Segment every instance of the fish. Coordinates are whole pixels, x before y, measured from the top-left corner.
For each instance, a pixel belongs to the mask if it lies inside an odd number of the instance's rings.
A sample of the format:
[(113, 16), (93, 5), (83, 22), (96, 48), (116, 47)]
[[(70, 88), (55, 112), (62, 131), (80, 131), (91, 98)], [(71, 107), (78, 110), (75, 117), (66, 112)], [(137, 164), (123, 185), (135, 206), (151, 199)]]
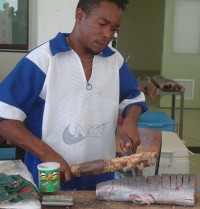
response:
[(148, 177), (142, 176), (136, 176), (120, 179), (116, 179), (98, 183), (96, 186), (96, 197), (98, 200), (115, 201), (128, 201), (138, 205), (163, 204), (171, 205), (194, 206), (195, 204), (195, 191), (197, 186), (198, 178), (195, 174), (161, 174), (163, 175), (147, 176)]

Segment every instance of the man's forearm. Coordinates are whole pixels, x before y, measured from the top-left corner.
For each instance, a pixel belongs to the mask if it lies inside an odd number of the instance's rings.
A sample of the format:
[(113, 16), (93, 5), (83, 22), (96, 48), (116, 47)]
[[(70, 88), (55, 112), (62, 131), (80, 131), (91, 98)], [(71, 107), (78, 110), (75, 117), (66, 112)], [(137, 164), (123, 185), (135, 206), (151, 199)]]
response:
[(119, 128), (119, 132), (118, 132), (121, 139), (121, 145), (120, 145), (122, 149), (125, 153), (129, 153), (130, 148), (131, 148), (133, 153), (135, 153), (137, 148), (141, 142), (137, 126), (138, 119), (142, 112), (142, 107), (138, 106), (129, 106), (126, 110), (125, 117), (123, 120), (121, 127)]
[(67, 163), (61, 155), (53, 150), (52, 148), (34, 135), (26, 128), (22, 122), (14, 120), (2, 120), (4, 121), (0, 121), (0, 135), (5, 138), (12, 143), (21, 147), (24, 149), (29, 151), (43, 162), (56, 162), (60, 163), (61, 175), (61, 181), (63, 182), (67, 182), (71, 180), (71, 175), (68, 163)]
[(24, 149), (29, 151), (40, 159), (42, 160), (44, 155), (46, 154), (48, 150), (51, 151), (53, 150), (49, 147), (49, 146), (39, 139), (28, 130), (21, 121), (13, 120), (3, 120), (1, 121), (0, 122), (0, 135), (12, 143)]
[(134, 106), (129, 106), (126, 111), (124, 122), (127, 123), (135, 125), (137, 125), (138, 120), (142, 112), (142, 107), (140, 106), (132, 105)]

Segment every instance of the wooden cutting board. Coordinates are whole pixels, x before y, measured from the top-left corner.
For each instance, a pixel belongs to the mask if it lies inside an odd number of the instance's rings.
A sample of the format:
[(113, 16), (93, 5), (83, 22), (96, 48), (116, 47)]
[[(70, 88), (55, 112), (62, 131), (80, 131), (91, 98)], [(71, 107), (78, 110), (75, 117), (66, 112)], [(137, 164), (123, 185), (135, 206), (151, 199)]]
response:
[(72, 195), (73, 199), (73, 206), (67, 207), (52, 207), (42, 206), (42, 209), (61, 209), (65, 208), (72, 209), (134, 209), (132, 208), (139, 209), (181, 209), (186, 208), (199, 209), (200, 207), (200, 193), (196, 193), (196, 202), (194, 207), (175, 206), (171, 205), (134, 205), (133, 203), (129, 202), (118, 202), (104, 201), (100, 201), (96, 200), (96, 196), (95, 191), (67, 191), (59, 191), (60, 194), (65, 194)]
[[(155, 152), (157, 156), (159, 156), (161, 148), (162, 142), (162, 132), (158, 130), (153, 130), (149, 129), (139, 128), (139, 132), (141, 141), (141, 143), (138, 147), (136, 151), (136, 153), (147, 152), (152, 151), (150, 152)], [(121, 153), (120, 143), (120, 139), (117, 135), (116, 138), (116, 151), (117, 153)]]

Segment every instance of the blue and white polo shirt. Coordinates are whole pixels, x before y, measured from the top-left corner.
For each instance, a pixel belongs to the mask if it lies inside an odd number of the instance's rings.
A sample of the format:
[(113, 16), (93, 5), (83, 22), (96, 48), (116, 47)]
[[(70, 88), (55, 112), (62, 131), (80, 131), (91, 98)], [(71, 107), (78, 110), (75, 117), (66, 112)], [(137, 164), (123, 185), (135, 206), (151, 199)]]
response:
[[(78, 55), (68, 45), (65, 38), (70, 34), (65, 34), (59, 33), (55, 38), (34, 49), (19, 62), (10, 74), (0, 85), (0, 120), (11, 119), (24, 121), (29, 130), (59, 153), (70, 165), (97, 159), (109, 159), (115, 157), (115, 132), (119, 111), (123, 115), (126, 108), (130, 105), (139, 105), (143, 107), (143, 111), (147, 109), (144, 95), (137, 89), (137, 82), (120, 53), (111, 47), (107, 47), (98, 55), (94, 55), (92, 74), (89, 82), (92, 86), (91, 90), (86, 89), (87, 83), (82, 64)], [(26, 151), (25, 162), (37, 183), (37, 165), (41, 161), (30, 153)]]

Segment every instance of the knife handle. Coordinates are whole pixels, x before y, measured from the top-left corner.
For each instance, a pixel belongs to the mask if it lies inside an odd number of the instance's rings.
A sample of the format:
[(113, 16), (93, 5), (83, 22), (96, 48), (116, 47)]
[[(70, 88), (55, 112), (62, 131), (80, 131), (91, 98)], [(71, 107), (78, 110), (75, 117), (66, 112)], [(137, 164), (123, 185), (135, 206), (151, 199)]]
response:
[(133, 149), (132, 147), (127, 147), (126, 150), (126, 155), (129, 156), (133, 154), (134, 154)]
[(126, 157), (127, 156), (129, 156), (136, 153), (136, 149), (132, 146), (131, 142), (131, 140), (126, 138), (127, 139), (123, 139), (125, 145), (127, 144), (129, 143), (131, 146), (126, 147), (126, 145), (125, 147), (126, 152), (125, 150)]
[(104, 167), (105, 165), (104, 160), (93, 160), (95, 161), (91, 161), (87, 162), (74, 165), (70, 166), (71, 172), (74, 176), (81, 177), (79, 176), (95, 175), (99, 174), (104, 173)]

